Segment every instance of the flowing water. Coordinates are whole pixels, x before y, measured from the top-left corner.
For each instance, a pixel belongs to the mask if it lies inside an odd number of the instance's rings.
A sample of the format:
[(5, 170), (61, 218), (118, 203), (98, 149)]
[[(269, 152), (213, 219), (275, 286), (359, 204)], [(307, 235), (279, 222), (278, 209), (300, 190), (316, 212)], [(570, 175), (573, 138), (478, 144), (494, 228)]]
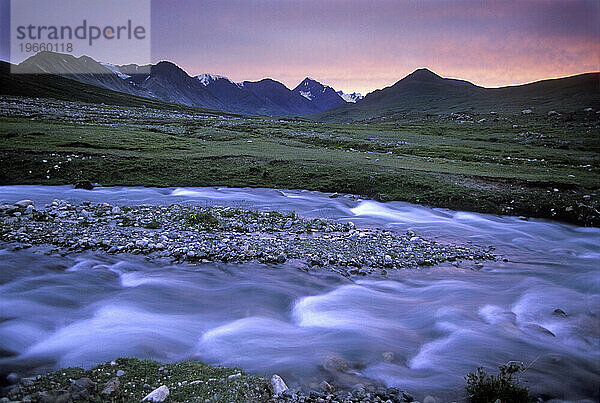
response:
[[(530, 366), (523, 376), (531, 390), (559, 400), (598, 400), (600, 380), (600, 230), (557, 223), (435, 209), (399, 202), (383, 203), (343, 197), (333, 199), (316, 192), (261, 189), (185, 188), (99, 188), (92, 191), (75, 190), (70, 187), (0, 186), (0, 203), (29, 198), (42, 205), (58, 198), (74, 202), (89, 201), (116, 204), (224, 204), (262, 209), (295, 210), (299, 215), (355, 222), (359, 226), (381, 226), (400, 231), (410, 229), (430, 239), (495, 247), (499, 259), (477, 272), (448, 265), (425, 269), (399, 271), (388, 279), (364, 279), (353, 281), (327, 273), (306, 273), (292, 267), (251, 264), (157, 265), (137, 256), (112, 256), (91, 252), (66, 257), (48, 256), (34, 250), (16, 251), (0, 244), (0, 368), (0, 372), (32, 373), (72, 365), (89, 366), (125, 355), (168, 361), (199, 359), (215, 364), (240, 367), (261, 375), (280, 374), (290, 385), (308, 386), (325, 378), (346, 385), (369, 380), (403, 388), (419, 399), (431, 394), (440, 401), (461, 400), (464, 396), (464, 374), (480, 365), (491, 368), (515, 359)], [(345, 360), (350, 368), (340, 373)], [(560, 308), (567, 316), (554, 313)]]

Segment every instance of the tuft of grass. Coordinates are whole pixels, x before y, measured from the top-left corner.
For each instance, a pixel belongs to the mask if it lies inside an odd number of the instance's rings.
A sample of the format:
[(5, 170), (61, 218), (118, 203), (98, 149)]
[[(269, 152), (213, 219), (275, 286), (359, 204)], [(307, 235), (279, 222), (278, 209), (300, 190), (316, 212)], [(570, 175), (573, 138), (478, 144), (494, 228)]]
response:
[(469, 401), (473, 403), (487, 403), (499, 400), (503, 403), (523, 403), (532, 402), (533, 398), (526, 387), (519, 384), (519, 374), (524, 371), (524, 367), (519, 364), (514, 362), (498, 366), (499, 372), (497, 375), (486, 373), (483, 367), (478, 367), (475, 372), (469, 372), (465, 377), (467, 384), (465, 387)]
[(121, 219), (121, 222), (122, 226), (129, 227), (134, 226), (136, 222), (135, 220), (127, 216), (123, 216)]
[(33, 211), (33, 215), (32, 216), (33, 220), (40, 222), (48, 222), (53, 221), (53, 217), (46, 213), (47, 212)]
[(202, 211), (200, 212), (193, 213), (186, 216), (186, 220), (188, 224), (193, 226), (197, 226), (204, 229), (213, 229), (219, 226), (220, 222), (218, 218), (209, 211)]
[(143, 224), (143, 227), (147, 229), (158, 229), (162, 227), (162, 225), (158, 220), (154, 219), (150, 221)]

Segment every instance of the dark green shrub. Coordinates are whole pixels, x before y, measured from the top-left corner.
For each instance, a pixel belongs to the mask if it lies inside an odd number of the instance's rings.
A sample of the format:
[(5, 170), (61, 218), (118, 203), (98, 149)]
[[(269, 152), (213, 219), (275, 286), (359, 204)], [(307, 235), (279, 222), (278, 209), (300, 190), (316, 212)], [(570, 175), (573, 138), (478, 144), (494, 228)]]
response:
[(143, 227), (147, 229), (157, 229), (161, 228), (162, 224), (157, 220), (153, 219), (153, 220), (143, 224)]
[(498, 399), (503, 403), (526, 403), (534, 401), (527, 388), (519, 384), (518, 374), (524, 370), (524, 369), (519, 363), (512, 362), (507, 364), (499, 366), (499, 375), (487, 374), (481, 366), (475, 372), (471, 372), (465, 376), (467, 383), (465, 387), (469, 401), (473, 403), (494, 403)]
[(202, 228), (213, 228), (219, 226), (219, 219), (212, 214), (213, 213), (206, 211), (208, 212), (199, 212), (193, 213), (187, 216), (187, 220), (188, 224), (198, 226)]

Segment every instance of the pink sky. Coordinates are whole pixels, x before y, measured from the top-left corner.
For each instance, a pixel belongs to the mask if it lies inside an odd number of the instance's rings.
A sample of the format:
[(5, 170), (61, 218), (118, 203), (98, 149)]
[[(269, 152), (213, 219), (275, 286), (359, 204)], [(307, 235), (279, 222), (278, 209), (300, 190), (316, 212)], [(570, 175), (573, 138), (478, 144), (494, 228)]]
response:
[(153, 4), (153, 60), (173, 60), (192, 75), (207, 72), (226, 75), (237, 81), (272, 77), (292, 88), (306, 76), (310, 76), (337, 89), (365, 92), (391, 85), (417, 68), (426, 67), (444, 76), (466, 79), (482, 86), (503, 86), (600, 70), (600, 4), (597, 0), (541, 1), (420, 1), (286, 0), (232, 1), (154, 0)]
[[(208, 72), (225, 75), (236, 81), (274, 78), (293, 88), (307, 75), (337, 89), (365, 92), (391, 85), (417, 68), (426, 67), (443, 76), (465, 79), (482, 86), (503, 86), (600, 70), (600, 0), (595, 0), (252, 0), (152, 0), (152, 61), (171, 60), (192, 75)], [(7, 0), (0, 0), (0, 59), (8, 60)]]

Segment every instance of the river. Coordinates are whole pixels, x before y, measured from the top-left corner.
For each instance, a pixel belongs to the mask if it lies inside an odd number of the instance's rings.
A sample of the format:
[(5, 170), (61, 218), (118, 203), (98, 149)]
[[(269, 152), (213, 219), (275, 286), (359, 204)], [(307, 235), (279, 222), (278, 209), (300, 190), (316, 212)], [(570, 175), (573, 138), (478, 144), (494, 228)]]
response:
[(341, 385), (373, 381), (404, 389), (418, 399), (431, 394), (441, 401), (460, 401), (464, 396), (464, 375), (479, 365), (492, 368), (512, 360), (522, 361), (529, 367), (523, 376), (525, 384), (548, 399), (598, 401), (600, 381), (600, 229), (579, 227), (545, 220), (528, 220), (432, 208), (400, 202), (382, 203), (350, 197), (331, 198), (319, 192), (260, 189), (194, 188), (97, 188), (90, 192), (66, 186), (0, 186), (0, 203), (30, 199), (40, 206), (57, 198), (69, 201), (120, 204), (166, 204), (231, 205), (273, 210), (295, 210), (299, 215), (354, 222), (358, 226), (379, 226), (399, 231), (410, 229), (429, 239), (496, 247), (497, 260), (476, 271), (444, 264), (432, 268), (398, 271), (386, 279), (345, 279), (330, 273), (304, 272), (293, 267), (250, 264), (157, 265), (134, 255), (109, 255), (91, 252), (49, 257), (36, 248), (16, 251), (0, 243), (0, 372), (28, 374), (66, 366), (91, 366), (123, 355), (165, 361), (200, 359), (212, 364), (236, 366), (260, 375), (280, 374), (288, 384), (309, 387), (325, 378)]

